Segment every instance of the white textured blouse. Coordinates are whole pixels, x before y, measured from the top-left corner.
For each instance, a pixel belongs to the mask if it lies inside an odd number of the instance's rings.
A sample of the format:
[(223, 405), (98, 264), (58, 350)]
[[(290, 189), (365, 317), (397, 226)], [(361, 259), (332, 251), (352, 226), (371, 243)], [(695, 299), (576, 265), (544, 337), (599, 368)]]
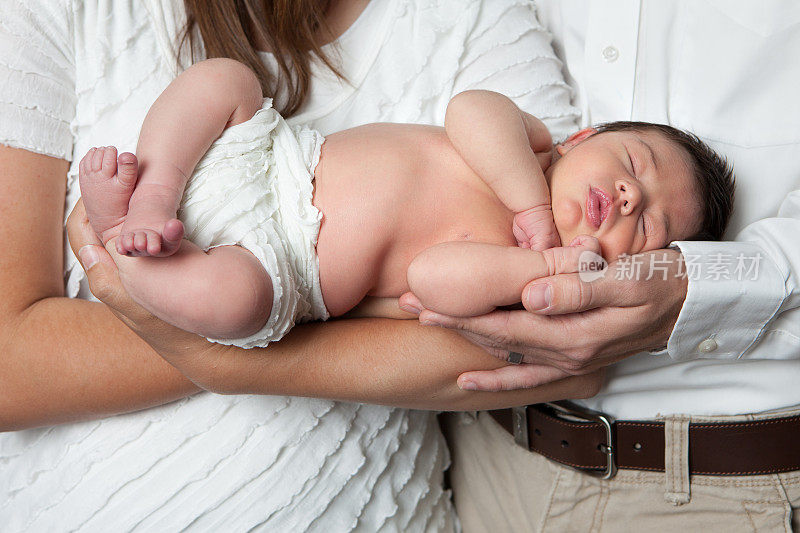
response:
[[(330, 530), (448, 531), (457, 527), (448, 493), (442, 489), (442, 474), (450, 459), (432, 413), (384, 407), (299, 398), (201, 393), (172, 403), (126, 415), (0, 435), (0, 528), (4, 531), (243, 531), (253, 529), (276, 531)], [(556, 138), (565, 136), (577, 119), (558, 62), (529, 2), (509, 0), (375, 0), (329, 51), (339, 54), (348, 83), (340, 82), (322, 68), (316, 68), (310, 99), (293, 122), (306, 122), (324, 134), (371, 121), (394, 121), (442, 124), (448, 98), (467, 88), (487, 88), (504, 92), (550, 125)], [(134, 151), (140, 127), (150, 105), (176, 74), (175, 36), (185, 17), (180, 0), (28, 0), (14, 3), (4, 0), (0, 17), (0, 143), (73, 161), (68, 174), (67, 215), (78, 198), (77, 162), (91, 145), (115, 145), (122, 151)], [(65, 246), (65, 284), (69, 297), (91, 298), (82, 269)]]

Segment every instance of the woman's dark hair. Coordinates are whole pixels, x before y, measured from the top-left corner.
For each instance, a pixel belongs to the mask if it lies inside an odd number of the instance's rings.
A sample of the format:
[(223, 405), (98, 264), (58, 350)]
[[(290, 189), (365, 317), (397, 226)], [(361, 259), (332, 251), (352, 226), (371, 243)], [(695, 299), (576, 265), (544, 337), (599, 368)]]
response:
[[(255, 42), (262, 42), (268, 45), (280, 68), (280, 82), (285, 86), (288, 98), (278, 111), (286, 117), (293, 115), (302, 105), (309, 93), (311, 76), (310, 62), (314, 55), (338, 77), (344, 78), (323, 51), (317, 38), (328, 33), (324, 15), (329, 6), (330, 0), (184, 0), (187, 17), (187, 23), (180, 38), (181, 50), (187, 43), (192, 51), (195, 27), (199, 30), (205, 49), (207, 58), (222, 57), (235, 59), (250, 67), (257, 75), (265, 95), (274, 96), (279, 92), (278, 79), (271, 75), (256, 51)], [(192, 62), (197, 60), (192, 53)]]
[(642, 132), (656, 132), (678, 147), (688, 156), (694, 174), (702, 210), (702, 219), (699, 232), (685, 240), (721, 240), (732, 214), (735, 191), (735, 181), (732, 165), (723, 157), (718, 154), (695, 135), (664, 124), (629, 121), (616, 121), (595, 126), (598, 133), (627, 131)]

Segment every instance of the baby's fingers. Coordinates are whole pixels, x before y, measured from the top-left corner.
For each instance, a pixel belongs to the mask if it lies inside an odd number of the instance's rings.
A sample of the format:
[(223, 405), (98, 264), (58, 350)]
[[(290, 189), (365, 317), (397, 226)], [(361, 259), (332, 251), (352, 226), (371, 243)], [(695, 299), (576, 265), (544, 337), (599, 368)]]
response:
[(595, 246), (591, 241), (587, 241), (585, 245), (578, 246), (554, 247), (542, 251), (542, 255), (547, 262), (550, 276), (561, 274), (580, 272), (586, 269), (590, 269), (594, 272), (599, 272), (606, 268), (607, 264), (599, 254), (595, 250), (599, 250), (599, 245)]
[(542, 251), (556, 247), (561, 247), (561, 243), (560, 238), (555, 228), (554, 228), (538, 232), (532, 239), (530, 245), (531, 250)]
[(599, 255), (601, 254), (601, 249), (599, 241), (596, 237), (588, 235), (583, 234), (575, 237), (569, 244), (570, 247), (582, 247)]

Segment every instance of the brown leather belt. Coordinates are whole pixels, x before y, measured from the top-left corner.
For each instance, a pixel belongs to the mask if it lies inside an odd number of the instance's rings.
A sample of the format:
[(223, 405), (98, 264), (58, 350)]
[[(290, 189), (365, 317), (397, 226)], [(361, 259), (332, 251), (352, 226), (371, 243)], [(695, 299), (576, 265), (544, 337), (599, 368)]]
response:
[[(489, 411), (496, 421), (514, 436), (517, 443), (528, 449), (563, 464), (606, 478), (612, 478), (618, 468), (658, 471), (664, 471), (665, 451), (664, 423), (649, 421), (615, 421), (604, 415), (563, 402), (552, 404), (540, 404), (518, 408)], [(800, 415), (782, 418), (724, 423), (690, 423), (689, 428), (689, 466), (691, 474), (719, 475), (757, 475), (800, 470)]]

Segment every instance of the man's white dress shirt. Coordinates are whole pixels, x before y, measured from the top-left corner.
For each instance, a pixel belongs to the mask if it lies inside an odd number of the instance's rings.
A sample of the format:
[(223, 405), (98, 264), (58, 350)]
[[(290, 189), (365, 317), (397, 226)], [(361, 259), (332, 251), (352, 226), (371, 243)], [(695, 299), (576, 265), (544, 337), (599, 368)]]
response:
[(582, 110), (584, 126), (617, 119), (667, 123), (693, 132), (734, 163), (737, 188), (734, 215), (723, 242), (674, 242), (682, 251), (689, 280), (688, 294), (665, 352), (639, 354), (610, 367), (602, 393), (583, 404), (622, 418), (652, 418), (664, 413), (735, 414), (777, 409), (800, 404), (800, 147), (800, 4), (794, 0), (671, 0), (539, 0), (539, 18), (552, 31), (557, 54), (564, 60), (567, 80), (576, 90), (574, 102)]

